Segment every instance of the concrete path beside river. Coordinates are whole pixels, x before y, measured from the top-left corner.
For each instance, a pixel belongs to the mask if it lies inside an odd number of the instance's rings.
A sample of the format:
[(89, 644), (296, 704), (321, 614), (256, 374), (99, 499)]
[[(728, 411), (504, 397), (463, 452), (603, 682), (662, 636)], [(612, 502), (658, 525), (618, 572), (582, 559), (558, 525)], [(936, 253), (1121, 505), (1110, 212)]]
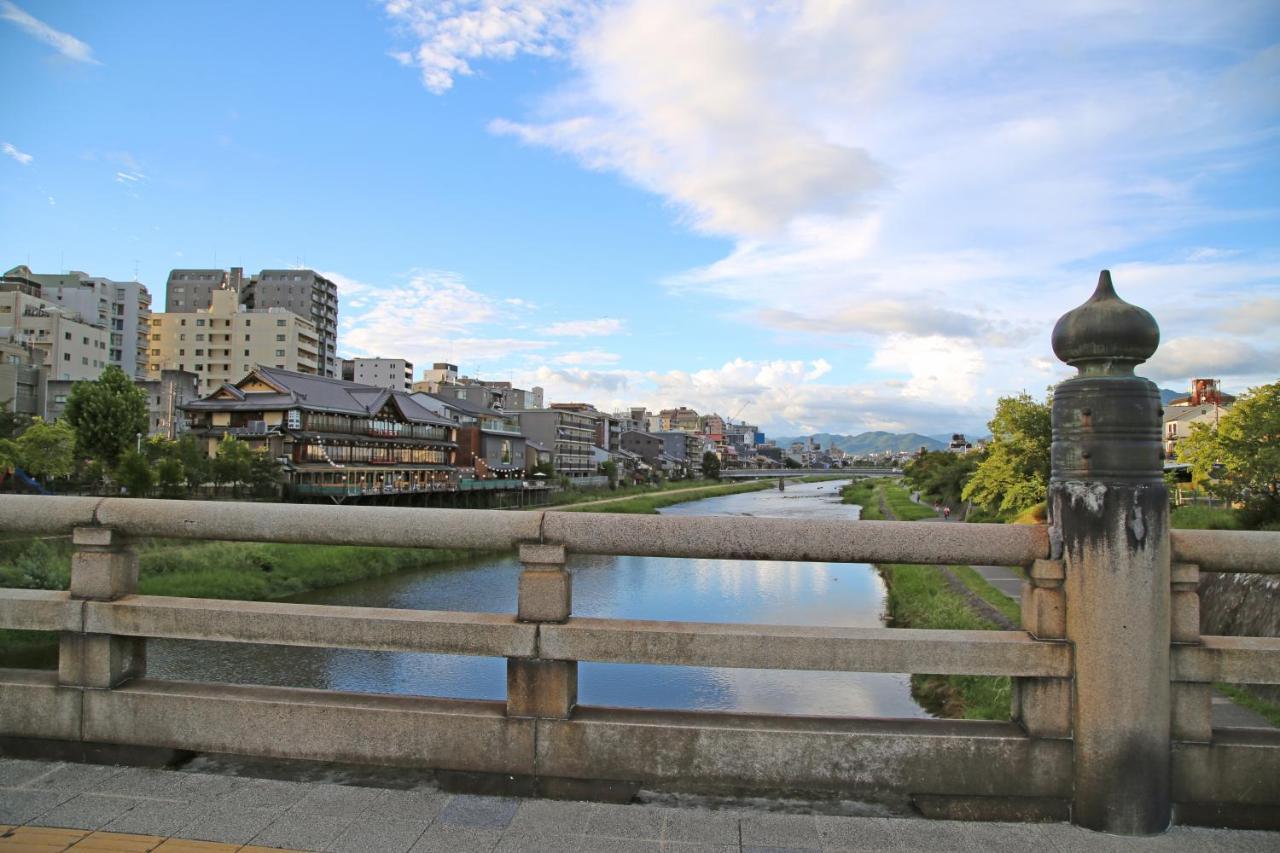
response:
[(0, 759), (0, 851), (159, 851), (163, 853), (217, 853), (277, 849), (371, 853), (582, 851), (663, 851), (678, 853), (816, 853), (820, 851), (1112, 851), (1256, 851), (1280, 849), (1280, 833), (1176, 827), (1161, 837), (1128, 839), (1090, 833), (1065, 824), (1001, 824), (769, 811), (748, 806), (717, 809), (655, 805), (613, 805), (445, 793), (422, 783), (407, 789), (256, 778), (200, 772)]

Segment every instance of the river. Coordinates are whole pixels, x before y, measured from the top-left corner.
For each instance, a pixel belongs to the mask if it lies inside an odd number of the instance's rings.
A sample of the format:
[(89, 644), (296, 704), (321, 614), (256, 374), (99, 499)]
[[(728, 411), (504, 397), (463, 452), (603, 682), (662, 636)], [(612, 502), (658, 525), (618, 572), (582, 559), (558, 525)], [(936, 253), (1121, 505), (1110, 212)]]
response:
[[(578, 616), (713, 622), (873, 627), (883, 625), (885, 588), (870, 565), (572, 555), (573, 611)], [(155, 640), (148, 642), (148, 672), (152, 677), (305, 687), (337, 690), (502, 700), (505, 696), (505, 661), (499, 658)], [(581, 663), (578, 700), (585, 705), (723, 710), (811, 715), (918, 717), (929, 716), (911, 699), (908, 676), (899, 674), (814, 672)], [(300, 595), (293, 601), (318, 604), (514, 613), (520, 565), (512, 554), (429, 568)], [(860, 508), (839, 503), (839, 483), (829, 481), (699, 500), (664, 508), (662, 514), (857, 519)]]

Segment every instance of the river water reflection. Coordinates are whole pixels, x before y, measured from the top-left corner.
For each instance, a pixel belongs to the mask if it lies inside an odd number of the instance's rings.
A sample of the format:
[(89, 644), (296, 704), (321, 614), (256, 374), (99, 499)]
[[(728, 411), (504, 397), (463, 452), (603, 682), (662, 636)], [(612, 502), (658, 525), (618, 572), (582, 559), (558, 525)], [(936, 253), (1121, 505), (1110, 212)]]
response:
[[(573, 574), (574, 615), (642, 619), (870, 627), (883, 625), (884, 587), (878, 575), (866, 564), (766, 562), (573, 555), (568, 565)], [(579, 675), (579, 702), (593, 705), (805, 714), (918, 717), (927, 715), (910, 697), (908, 676), (895, 674), (806, 672), (582, 663)], [(505, 697), (505, 660), (476, 657), (151, 640), (148, 649), (148, 672), (155, 677), (498, 700)], [(514, 612), (520, 566), (512, 554), (410, 572), (302, 595), (295, 602), (413, 609)], [(663, 514), (857, 519), (858, 508), (839, 503), (839, 483), (825, 482), (707, 499), (668, 507)]]

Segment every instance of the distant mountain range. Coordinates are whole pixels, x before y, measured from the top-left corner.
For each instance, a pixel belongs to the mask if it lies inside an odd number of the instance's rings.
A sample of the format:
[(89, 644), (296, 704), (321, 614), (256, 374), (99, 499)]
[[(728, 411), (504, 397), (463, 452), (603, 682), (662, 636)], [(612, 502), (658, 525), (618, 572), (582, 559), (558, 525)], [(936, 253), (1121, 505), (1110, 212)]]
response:
[(825, 433), (819, 433), (808, 436), (784, 437), (776, 439), (777, 445), (785, 449), (793, 442), (802, 441), (811, 438), (816, 441), (821, 448), (826, 449), (832, 445), (849, 454), (860, 455), (889, 451), (893, 452), (918, 450), (922, 446), (932, 451), (946, 448), (946, 443), (930, 437), (916, 433), (900, 434), (881, 431), (873, 431), (854, 435), (841, 435)]
[(1181, 397), (1187, 396), (1188, 392), (1186, 391), (1178, 391), (1161, 388), (1159, 389), (1162, 405), (1166, 405), (1174, 399)]

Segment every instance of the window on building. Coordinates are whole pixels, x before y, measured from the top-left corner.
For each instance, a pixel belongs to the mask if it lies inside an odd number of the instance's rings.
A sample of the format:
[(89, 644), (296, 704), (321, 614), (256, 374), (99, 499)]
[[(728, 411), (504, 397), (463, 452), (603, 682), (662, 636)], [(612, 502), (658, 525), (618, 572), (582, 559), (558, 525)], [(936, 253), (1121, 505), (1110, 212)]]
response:
[(276, 323), (277, 327), (282, 327), (286, 325), (287, 321), (284, 319), (278, 319)]
[(276, 340), (281, 342), (286, 340), (286, 335), (276, 335)]
[(198, 372), (202, 371), (203, 367), (201, 364), (195, 364), (193, 369)]
[(82, 364), (84, 365), (88, 365), (89, 361), (88, 357), (82, 357)]
[(179, 355), (181, 356), (185, 356), (185, 349), (179, 349)]
[(203, 356), (204, 354), (204, 350), (199, 348), (198, 348), (193, 352), (197, 356)]
[(64, 361), (70, 361), (71, 357), (70, 353), (64, 353)]
[(186, 319), (181, 317), (180, 321), (180, 325), (185, 326), (186, 326)]
[(206, 321), (203, 319), (197, 319), (196, 321), (196, 325), (202, 327), (206, 325)]
[(277, 349), (275, 352), (276, 357), (284, 357), (286, 353), (285, 350)]
[(162, 340), (161, 339), (161, 334), (156, 333), (158, 334), (152, 334), (151, 336), (151, 340), (156, 341)]
[(68, 341), (72, 339), (71, 333), (69, 332), (65, 332), (64, 335), (64, 339)]
[(82, 341), (83, 345), (89, 345), (89, 339), (87, 336), (83, 336), (85, 337), (82, 337)]

